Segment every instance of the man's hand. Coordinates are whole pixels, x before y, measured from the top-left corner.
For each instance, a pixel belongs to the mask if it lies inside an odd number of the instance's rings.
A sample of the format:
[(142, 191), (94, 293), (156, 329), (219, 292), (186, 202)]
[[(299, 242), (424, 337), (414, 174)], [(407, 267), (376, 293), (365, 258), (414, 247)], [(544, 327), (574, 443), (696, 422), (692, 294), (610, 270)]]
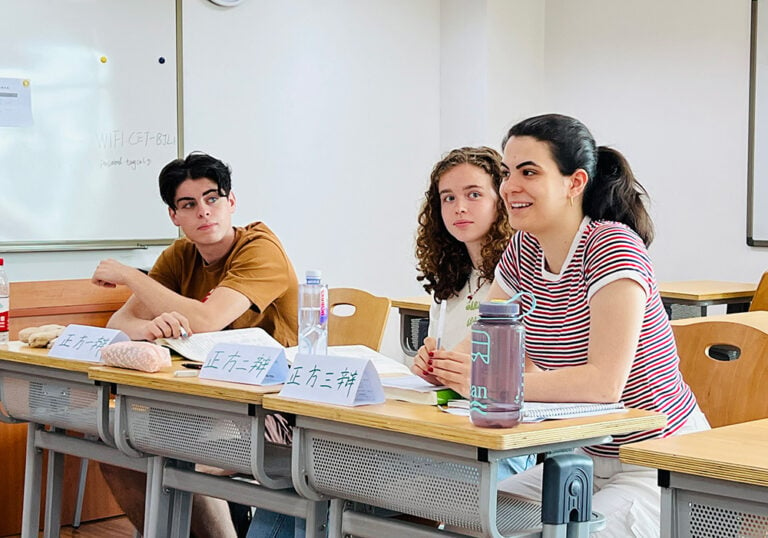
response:
[(168, 312), (160, 315), (151, 320), (146, 321), (144, 325), (142, 339), (150, 341), (163, 337), (168, 338), (178, 338), (182, 337), (182, 328), (188, 336), (192, 334), (188, 319), (177, 312)]
[(131, 275), (139, 272), (138, 269), (125, 265), (113, 259), (105, 259), (99, 263), (91, 278), (91, 282), (101, 287), (113, 288), (117, 285), (127, 285)]

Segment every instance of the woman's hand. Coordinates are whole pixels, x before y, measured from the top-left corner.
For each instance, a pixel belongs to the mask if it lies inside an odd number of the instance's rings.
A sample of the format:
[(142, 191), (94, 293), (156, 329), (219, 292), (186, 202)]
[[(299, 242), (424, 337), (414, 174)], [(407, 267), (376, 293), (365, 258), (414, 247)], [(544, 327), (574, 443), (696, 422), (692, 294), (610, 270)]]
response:
[(470, 393), (471, 359), (470, 354), (457, 351), (448, 351), (444, 349), (435, 350), (436, 340), (431, 337), (424, 339), (424, 345), (420, 347), (411, 368), (412, 373), (435, 385), (445, 385), (468, 398)]
[(431, 368), (430, 373), (437, 379), (439, 383), (445, 385), (459, 393), (468, 399), (470, 395), (472, 362), (470, 354), (454, 351), (448, 351), (441, 349), (433, 352), (431, 358)]
[(430, 336), (424, 339), (424, 344), (420, 347), (414, 359), (414, 363), (411, 367), (411, 372), (432, 384), (437, 385), (444, 384), (438, 380), (432, 372), (433, 372), (432, 360), (430, 356), (434, 352), (436, 344), (436, 340)]

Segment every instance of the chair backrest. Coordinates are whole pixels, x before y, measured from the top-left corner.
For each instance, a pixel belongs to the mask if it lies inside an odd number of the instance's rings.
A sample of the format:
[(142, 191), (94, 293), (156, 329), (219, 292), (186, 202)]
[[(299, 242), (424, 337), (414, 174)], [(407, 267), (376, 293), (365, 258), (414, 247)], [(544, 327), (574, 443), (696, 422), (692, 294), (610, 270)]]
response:
[(713, 428), (768, 417), (768, 310), (672, 321), (672, 325), (680, 358), (680, 369), (685, 380), (693, 391), (703, 412)]
[(749, 311), (768, 311), (768, 271), (765, 271), (762, 276), (750, 305)]
[[(390, 298), (375, 296), (363, 290), (351, 288), (330, 288), (329, 296), (328, 345), (364, 345), (374, 350), (379, 351), (390, 312)], [(348, 315), (338, 315), (336, 307), (346, 305), (355, 309)]]

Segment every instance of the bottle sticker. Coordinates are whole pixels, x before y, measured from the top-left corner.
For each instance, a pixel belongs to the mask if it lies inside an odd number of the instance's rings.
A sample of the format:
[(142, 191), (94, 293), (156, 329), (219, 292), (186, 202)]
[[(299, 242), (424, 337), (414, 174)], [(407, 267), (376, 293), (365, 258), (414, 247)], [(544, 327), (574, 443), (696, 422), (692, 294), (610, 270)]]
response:
[(0, 299), (0, 332), (5, 332), (9, 331), (9, 300), (8, 296), (2, 296)]
[(327, 322), (328, 318), (328, 291), (327, 287), (323, 286), (320, 291), (320, 323), (322, 324)]

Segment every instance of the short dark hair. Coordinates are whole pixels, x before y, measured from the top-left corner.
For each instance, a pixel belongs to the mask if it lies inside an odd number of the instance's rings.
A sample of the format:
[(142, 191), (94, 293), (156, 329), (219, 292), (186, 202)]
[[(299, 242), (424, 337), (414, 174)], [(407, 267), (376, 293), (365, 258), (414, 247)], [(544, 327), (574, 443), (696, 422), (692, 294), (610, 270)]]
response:
[(529, 118), (518, 123), (509, 130), (502, 142), (503, 149), (510, 138), (528, 136), (548, 144), (553, 159), (562, 175), (569, 175), (582, 168), (588, 175), (588, 181), (583, 196), (582, 207), (584, 214), (595, 220), (609, 220), (623, 223), (635, 231), (648, 247), (654, 238), (653, 224), (644, 203), (648, 197), (647, 192), (635, 177), (625, 157), (617, 150), (604, 146), (597, 146), (592, 135), (585, 125), (575, 118), (557, 114), (547, 114)]
[(161, 197), (168, 207), (176, 211), (175, 199), (178, 186), (187, 179), (196, 179), (207, 178), (216, 183), (219, 195), (224, 197), (228, 196), (231, 190), (231, 170), (229, 166), (220, 160), (208, 154), (201, 152), (192, 152), (184, 159), (176, 159), (167, 164), (161, 171), (159, 175), (159, 187)]

